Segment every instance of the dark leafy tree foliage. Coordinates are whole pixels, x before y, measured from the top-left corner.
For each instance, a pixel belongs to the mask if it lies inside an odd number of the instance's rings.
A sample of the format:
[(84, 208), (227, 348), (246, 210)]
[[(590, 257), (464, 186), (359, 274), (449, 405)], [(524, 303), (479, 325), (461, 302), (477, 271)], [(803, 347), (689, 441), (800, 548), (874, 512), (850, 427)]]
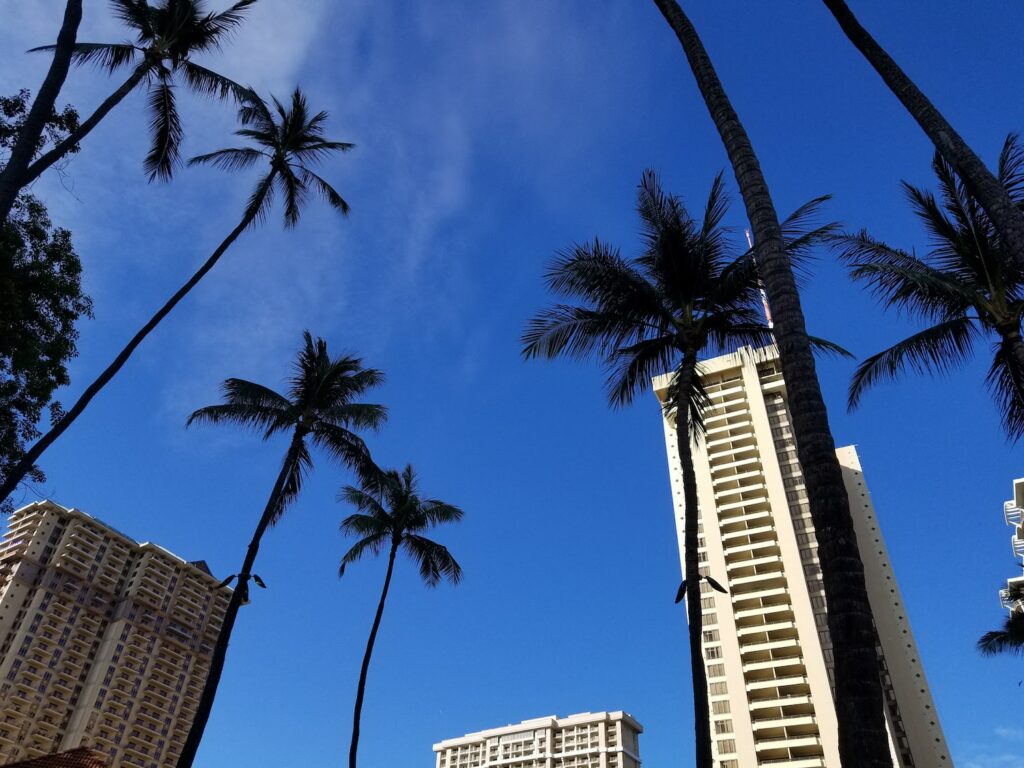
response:
[[(0, 477), (22, 458), (26, 445), (39, 436), (38, 424), (48, 409), (53, 419), (61, 414), (60, 404), (52, 400), (55, 390), (69, 383), (67, 364), (77, 353), (77, 319), (93, 314), (91, 300), (82, 292), (81, 277), (82, 269), (68, 230), (54, 227), (42, 202), (26, 192), (17, 197), (8, 219), (0, 228)], [(28, 110), (30, 95), (25, 89), (12, 97), (0, 97), (0, 162), (4, 162), (18, 136)], [(77, 114), (70, 106), (50, 115), (36, 151), (41, 151), (47, 142), (60, 142), (77, 124)], [(34, 464), (26, 477), (38, 483), (46, 478)], [(0, 509), (10, 511), (11, 499), (6, 499)]]
[[(1024, 316), (1024, 273), (990, 218), (949, 163), (937, 152), (932, 163), (938, 183), (939, 195), (904, 182), (903, 187), (913, 212), (921, 220), (930, 238), (929, 249), (922, 257), (886, 244), (863, 232), (841, 236), (836, 243), (854, 278), (867, 284), (885, 305), (927, 323), (927, 327), (883, 351), (866, 358), (858, 368), (850, 385), (850, 405), (855, 408), (866, 389), (878, 382), (900, 376), (908, 369), (919, 373), (944, 373), (967, 362), (981, 343), (990, 342), (991, 362), (987, 382), (1000, 409), (1007, 434), (1015, 441), (1024, 436), (1024, 343), (1021, 338), (1021, 323)], [(1024, 208), (1024, 152), (1016, 135), (1009, 135), (1005, 141), (998, 163), (997, 179), (1014, 204)]]

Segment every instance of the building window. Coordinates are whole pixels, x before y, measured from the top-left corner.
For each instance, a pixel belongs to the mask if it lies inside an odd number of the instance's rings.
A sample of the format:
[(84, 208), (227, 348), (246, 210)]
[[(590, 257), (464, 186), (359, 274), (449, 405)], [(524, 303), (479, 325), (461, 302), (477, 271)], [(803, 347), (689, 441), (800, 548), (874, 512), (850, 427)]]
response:
[(712, 703), (712, 710), (714, 714), (730, 714), (730, 705), (728, 700), (723, 700), (721, 701), (716, 701)]
[(733, 728), (731, 720), (725, 720), (715, 721), (715, 732), (718, 734), (733, 733)]

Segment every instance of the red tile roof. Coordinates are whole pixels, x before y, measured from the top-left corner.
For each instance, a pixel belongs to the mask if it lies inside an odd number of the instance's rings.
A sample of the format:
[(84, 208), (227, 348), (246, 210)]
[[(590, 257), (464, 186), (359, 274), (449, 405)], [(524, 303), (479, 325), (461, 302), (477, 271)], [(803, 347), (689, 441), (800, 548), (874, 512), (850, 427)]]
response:
[(8, 764), (4, 768), (107, 768), (108, 758), (101, 753), (84, 747), (42, 757)]

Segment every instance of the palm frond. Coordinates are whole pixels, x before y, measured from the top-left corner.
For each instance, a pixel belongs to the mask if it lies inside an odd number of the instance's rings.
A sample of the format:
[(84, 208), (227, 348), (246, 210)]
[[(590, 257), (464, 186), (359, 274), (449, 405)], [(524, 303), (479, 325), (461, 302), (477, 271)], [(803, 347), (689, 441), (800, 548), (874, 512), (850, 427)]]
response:
[(200, 50), (208, 50), (215, 47), (219, 48), (224, 38), (234, 32), (245, 20), (244, 16), (249, 7), (255, 4), (258, 0), (240, 0), (222, 12), (214, 14), (209, 14), (201, 20), (200, 26), (204, 34), (204, 41)]
[(188, 162), (189, 166), (208, 164), (222, 170), (229, 171), (243, 170), (251, 167), (258, 161), (262, 159), (268, 159), (265, 153), (253, 148), (227, 148), (193, 157)]
[(357, 541), (345, 554), (340, 562), (338, 576), (344, 576), (347, 566), (360, 560), (364, 555), (368, 554), (376, 556), (382, 551), (390, 539), (389, 533), (385, 531), (371, 534)]
[[(1000, 411), (1004, 428), (1011, 441), (1019, 441), (1024, 435), (1024, 358), (1024, 348), (1018, 335), (1016, 338), (1002, 338), (995, 344), (992, 365), (985, 379)], [(1015, 351), (1020, 349), (1020, 355)]]
[(436, 587), (443, 578), (456, 585), (462, 580), (462, 570), (460, 566), (444, 546), (416, 534), (406, 534), (402, 539), (402, 547), (419, 567), (420, 576), (426, 585), (430, 587)]
[(254, 222), (263, 223), (266, 219), (274, 199), (274, 183), (277, 173), (272, 169), (257, 182), (247, 203), (245, 215), (252, 216)]
[(311, 432), (311, 438), (315, 445), (326, 452), (332, 458), (354, 469), (359, 467), (369, 459), (369, 452), (363, 440), (359, 436), (347, 429), (318, 420)]
[(464, 513), (462, 509), (437, 499), (427, 499), (422, 502), (421, 507), (421, 512), (428, 527), (448, 523), (458, 522), (462, 520)]
[(939, 323), (913, 335), (885, 350), (869, 357), (856, 369), (849, 388), (848, 406), (851, 410), (855, 409), (865, 391), (879, 381), (897, 378), (907, 367), (918, 373), (945, 373), (963, 364), (969, 359), (979, 332), (971, 318), (960, 317)]
[(300, 171), (304, 183), (308, 186), (312, 186), (329, 205), (343, 215), (347, 215), (350, 209), (349, 205), (342, 197), (328, 182), (318, 175), (303, 166)]
[(1024, 655), (1024, 613), (1017, 611), (1013, 611), (1005, 619), (1002, 629), (987, 632), (978, 640), (977, 645), (978, 650), (981, 654), (989, 656), (1004, 653), (1010, 653), (1016, 655)]
[(1019, 137), (1016, 133), (1010, 133), (1006, 138), (1000, 156), (998, 166), (998, 179), (1013, 201), (1019, 206), (1024, 206), (1024, 147), (1020, 146)]
[(270, 525), (276, 525), (289, 505), (297, 499), (301, 492), (305, 479), (311, 471), (313, 465), (312, 458), (304, 441), (300, 440), (294, 461), (289, 465), (278, 507), (273, 513)]
[(293, 173), (292, 169), (286, 168), (279, 170), (276, 181), (283, 193), (284, 199), (284, 219), (286, 228), (294, 227), (298, 223), (307, 193), (307, 188), (304, 182)]
[(808, 340), (813, 351), (842, 358), (853, 359), (855, 355), (837, 343), (818, 337), (812, 336), (808, 336)]
[(229, 378), (220, 385), (224, 403), (203, 408), (197, 410), (186, 420), (189, 427), (195, 422), (216, 424), (228, 422), (263, 431), (265, 439), (291, 425), (292, 419), (291, 413), (292, 407), (288, 400), (270, 388), (243, 379)]
[(145, 0), (111, 0), (110, 4), (115, 17), (130, 27), (137, 30), (145, 36), (152, 37), (155, 33), (153, 26), (153, 10)]
[(227, 77), (187, 60), (183, 60), (176, 65), (176, 69), (182, 73), (189, 89), (200, 96), (211, 96), (223, 99), (233, 96), (237, 101), (242, 101), (250, 97), (250, 89), (239, 84)]
[(649, 388), (654, 377), (675, 367), (675, 362), (679, 355), (679, 350), (674, 336), (660, 336), (643, 340), (635, 344), (620, 347), (609, 353), (608, 358), (609, 374), (605, 384), (609, 401), (615, 408), (631, 404), (636, 396)]
[(180, 144), (183, 136), (183, 130), (175, 103), (174, 86), (163, 80), (151, 87), (148, 103), (150, 114), (150, 128), (152, 135), (152, 143), (151, 148), (144, 161), (144, 167), (151, 181), (157, 178), (170, 179), (178, 160)]
[[(89, 64), (105, 70), (111, 73), (128, 66), (134, 64), (139, 50), (133, 45), (129, 43), (119, 44), (93, 43), (75, 43), (71, 58), (72, 62), (77, 65)], [(32, 48), (27, 52), (53, 52), (55, 48), (54, 44)]]
[(865, 230), (855, 234), (841, 234), (832, 238), (840, 259), (850, 264), (851, 278), (866, 282), (874, 295), (887, 305), (920, 317), (934, 320), (950, 318), (978, 305), (983, 299), (972, 285), (966, 284), (956, 276), (935, 268), (913, 255), (892, 247), (872, 237)]

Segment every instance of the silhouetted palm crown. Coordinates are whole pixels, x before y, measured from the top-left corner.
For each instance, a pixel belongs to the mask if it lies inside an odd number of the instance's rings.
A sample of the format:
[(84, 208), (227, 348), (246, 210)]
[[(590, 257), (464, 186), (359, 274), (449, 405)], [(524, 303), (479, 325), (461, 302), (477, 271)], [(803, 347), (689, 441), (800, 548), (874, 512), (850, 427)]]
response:
[(349, 205), (335, 189), (308, 166), (338, 151), (348, 151), (354, 147), (352, 143), (333, 141), (325, 138), (322, 127), (328, 115), (324, 110), (311, 115), (305, 96), (296, 88), (287, 107), (273, 97), (273, 111), (264, 101), (250, 94), (239, 111), (239, 120), (243, 127), (235, 131), (236, 135), (248, 138), (255, 146), (223, 149), (192, 158), (188, 164), (209, 164), (227, 170), (247, 169), (262, 160), (268, 162), (268, 170), (257, 183), (246, 210), (259, 220), (265, 218), (277, 190), (284, 196), (285, 226), (294, 226), (299, 220), (302, 205), (312, 191), (343, 215), (348, 213)]
[(304, 347), (295, 361), (286, 396), (260, 384), (240, 379), (228, 379), (221, 385), (225, 403), (199, 409), (189, 417), (188, 424), (198, 421), (211, 423), (232, 422), (262, 432), (264, 440), (280, 432), (292, 431), (299, 443), (296, 463), (289, 473), (277, 517), (300, 491), (303, 479), (313, 465), (306, 440), (352, 468), (361, 471), (367, 466), (369, 455), (364, 442), (353, 430), (378, 428), (386, 418), (385, 406), (353, 402), (355, 398), (383, 382), (383, 375), (379, 370), (363, 368), (361, 359), (349, 356), (330, 357), (324, 339), (313, 339), (308, 330), (304, 335)]
[[(144, 0), (110, 0), (114, 14), (132, 30), (136, 41), (124, 43), (76, 43), (72, 59), (76, 64), (92, 63), (112, 73), (122, 69), (144, 65), (149, 96), (148, 105), (153, 142), (143, 165), (151, 178), (170, 178), (177, 163), (183, 130), (177, 108), (174, 88), (179, 75), (187, 87), (198, 94), (243, 98), (249, 91), (230, 79), (192, 61), (191, 56), (218, 50), (225, 40), (244, 20), (244, 12), (258, 0), (241, 0), (220, 13), (208, 12), (204, 0), (168, 0), (152, 6)], [(43, 46), (32, 50), (53, 50), (53, 46)]]
[(443, 578), (457, 584), (461, 579), (462, 569), (445, 547), (425, 537), (424, 532), (439, 525), (460, 521), (464, 515), (461, 509), (436, 499), (424, 499), (420, 497), (412, 467), (407, 465), (401, 473), (395, 470), (365, 472), (360, 487), (346, 486), (340, 491), (339, 498), (353, 505), (358, 511), (342, 520), (341, 527), (343, 532), (358, 539), (342, 559), (338, 575), (344, 575), (346, 566), (359, 560), (366, 554), (376, 555), (393, 546), (404, 552), (418, 565), (421, 577), (428, 586), (436, 586)]
[[(762, 314), (756, 262), (752, 251), (736, 253), (722, 224), (728, 205), (721, 173), (714, 179), (701, 221), (691, 217), (680, 200), (663, 192), (655, 174), (647, 170), (637, 191), (644, 251), (634, 260), (623, 259), (617, 250), (598, 240), (562, 251), (545, 276), (553, 293), (578, 300), (581, 304), (558, 304), (535, 315), (523, 336), (525, 357), (600, 357), (608, 370), (607, 391), (613, 405), (627, 404), (650, 383), (653, 376), (669, 371), (678, 371), (684, 355), (730, 351), (747, 344), (757, 346), (770, 343), (773, 338)], [(832, 224), (807, 230), (806, 226), (826, 198), (818, 198), (799, 208), (783, 225), (792, 258), (798, 259), (833, 230)], [(689, 393), (689, 425), (699, 430), (706, 398), (697, 376)]]
[[(944, 373), (966, 362), (983, 339), (994, 339), (993, 358), (987, 380), (1000, 408), (1006, 430), (1013, 440), (1024, 436), (1024, 367), (1013, 353), (1013, 339), (1019, 340), (1024, 303), (1024, 274), (1005, 251), (991, 222), (949, 165), (936, 154), (932, 164), (939, 184), (939, 199), (930, 192), (903, 182), (903, 188), (914, 212), (924, 224), (931, 240), (929, 253), (922, 257), (894, 248), (862, 232), (837, 238), (842, 258), (850, 264), (853, 278), (866, 282), (883, 303), (932, 324), (887, 349), (864, 360), (851, 381), (849, 396), (850, 408), (856, 407), (865, 390), (880, 380), (893, 379), (909, 368), (917, 372)], [(1015, 135), (1008, 136), (999, 159), (998, 178), (1016, 204), (1024, 208), (1024, 155)]]

